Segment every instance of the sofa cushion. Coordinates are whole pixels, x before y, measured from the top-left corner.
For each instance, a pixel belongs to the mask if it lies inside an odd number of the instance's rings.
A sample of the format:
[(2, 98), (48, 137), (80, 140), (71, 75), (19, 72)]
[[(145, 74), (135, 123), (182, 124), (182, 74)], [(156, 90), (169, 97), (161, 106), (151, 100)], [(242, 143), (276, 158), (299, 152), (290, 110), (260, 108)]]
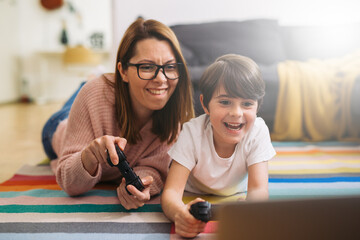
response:
[[(235, 21), (226, 21), (195, 24), (177, 25), (171, 26), (172, 30), (174, 31), (182, 45), (186, 46), (194, 53), (198, 60), (198, 65), (207, 65), (213, 62), (219, 56), (229, 53), (241, 54), (251, 58), (256, 62), (262, 64), (272, 64), (286, 59), (286, 57), (281, 38), (279, 26), (277, 20), (267, 19), (255, 19), (257, 20)], [(188, 64), (196, 63), (193, 58)]]
[(180, 42), (180, 46), (183, 56), (185, 59), (188, 65), (190, 65), (195, 66), (199, 64), (198, 60), (194, 52), (183, 44), (184, 43)]

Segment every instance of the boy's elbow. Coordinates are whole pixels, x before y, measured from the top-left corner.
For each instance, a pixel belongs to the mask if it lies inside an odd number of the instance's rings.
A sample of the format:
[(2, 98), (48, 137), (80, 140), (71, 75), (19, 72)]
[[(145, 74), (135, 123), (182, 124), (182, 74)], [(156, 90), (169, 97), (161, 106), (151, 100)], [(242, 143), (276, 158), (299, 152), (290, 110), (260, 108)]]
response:
[(161, 205), (162, 205), (166, 204), (167, 200), (167, 193), (166, 189), (163, 189), (163, 190), (160, 197), (160, 201)]
[(268, 189), (264, 189), (262, 188), (260, 189), (255, 189), (251, 191), (248, 191), (248, 193), (246, 197), (246, 200), (257, 200), (259, 201), (264, 200), (268, 200), (269, 198), (269, 193)]

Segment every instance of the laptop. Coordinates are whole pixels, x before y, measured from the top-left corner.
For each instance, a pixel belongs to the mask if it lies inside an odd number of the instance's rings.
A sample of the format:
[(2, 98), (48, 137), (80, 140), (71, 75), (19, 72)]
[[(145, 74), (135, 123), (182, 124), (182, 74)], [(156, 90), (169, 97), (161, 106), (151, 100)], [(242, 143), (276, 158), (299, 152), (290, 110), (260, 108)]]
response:
[(233, 240), (231, 239), (252, 240), (262, 239), (271, 240), (307, 240), (360, 239), (360, 196), (342, 196), (344, 197), (315, 198), (311, 199), (273, 200), (253, 202), (240, 202), (225, 204), (218, 208), (218, 218), (219, 222), (217, 236), (217, 240)]

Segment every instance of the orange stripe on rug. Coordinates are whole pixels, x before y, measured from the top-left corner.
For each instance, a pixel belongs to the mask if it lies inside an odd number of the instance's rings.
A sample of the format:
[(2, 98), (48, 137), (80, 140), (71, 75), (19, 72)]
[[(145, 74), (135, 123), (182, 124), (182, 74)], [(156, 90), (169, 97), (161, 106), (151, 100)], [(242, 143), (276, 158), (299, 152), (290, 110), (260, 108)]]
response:
[(59, 185), (55, 184), (51, 184), (47, 185), (22, 185), (16, 186), (18, 185), (6, 186), (0, 186), (0, 191), (24, 191), (36, 189), (40, 189), (57, 190), (62, 190)]
[[(62, 190), (60, 186), (57, 184), (46, 184), (42, 183), (44, 184), (34, 185), (0, 185), (0, 191), (24, 191), (36, 189), (40, 189), (57, 190)], [(114, 185), (98, 184), (92, 189), (111, 190), (116, 190), (116, 187), (118, 186)]]
[(46, 184), (47, 185), (51, 185), (56, 184), (57, 186), (57, 183), (55, 179), (51, 180), (10, 180), (3, 183), (0, 186), (32, 186), (36, 185), (37, 186)]
[(60, 205), (58, 204), (64, 205), (87, 204), (120, 204), (120, 203), (117, 197), (105, 197), (97, 196), (75, 197), (39, 197), (23, 196), (19, 196), (21, 197), (9, 198), (0, 198), (0, 205), (7, 205), (11, 203), (12, 204), (23, 205)]
[(17, 181), (38, 180), (45, 181), (52, 180), (56, 180), (56, 179), (55, 175), (49, 175), (35, 176), (29, 175), (15, 174), (13, 177), (6, 181)]

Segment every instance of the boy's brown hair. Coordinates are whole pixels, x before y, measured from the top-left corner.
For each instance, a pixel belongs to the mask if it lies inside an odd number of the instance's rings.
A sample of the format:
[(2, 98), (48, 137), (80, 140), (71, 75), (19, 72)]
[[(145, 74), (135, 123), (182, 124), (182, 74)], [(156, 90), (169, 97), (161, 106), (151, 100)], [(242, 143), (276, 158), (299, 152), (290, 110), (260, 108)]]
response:
[(203, 103), (206, 109), (215, 91), (218, 90), (220, 85), (223, 85), (225, 90), (230, 97), (258, 100), (258, 110), (265, 94), (265, 85), (258, 66), (252, 59), (244, 56), (233, 54), (228, 54), (220, 57), (206, 69), (201, 78), (199, 83), (199, 87), (203, 96)]

